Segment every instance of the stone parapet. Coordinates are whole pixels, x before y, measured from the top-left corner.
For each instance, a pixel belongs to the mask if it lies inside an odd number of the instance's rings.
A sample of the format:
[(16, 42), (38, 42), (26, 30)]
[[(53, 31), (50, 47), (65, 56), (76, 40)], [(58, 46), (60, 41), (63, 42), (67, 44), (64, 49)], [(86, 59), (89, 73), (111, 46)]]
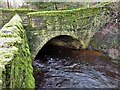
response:
[(31, 61), (29, 48), (26, 36), (26, 33), (22, 25), (22, 21), (19, 15), (17, 13), (8, 23), (4, 25), (2, 29), (0, 31), (0, 63), (0, 87), (3, 88), (34, 88), (34, 79), (32, 75), (33, 74), (32, 61)]

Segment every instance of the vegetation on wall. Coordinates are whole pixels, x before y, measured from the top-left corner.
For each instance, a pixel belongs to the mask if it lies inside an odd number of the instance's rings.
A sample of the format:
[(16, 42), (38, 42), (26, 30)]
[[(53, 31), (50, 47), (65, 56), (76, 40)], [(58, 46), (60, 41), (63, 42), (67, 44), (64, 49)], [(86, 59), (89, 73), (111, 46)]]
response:
[[(111, 9), (109, 6), (110, 3), (105, 3), (94, 6), (91, 6), (97, 3), (95, 3), (88, 5), (76, 3), (75, 4), (61, 3), (54, 3), (56, 2), (50, 3), (44, 3), (43, 2), (37, 3), (39, 2), (30, 4), (37, 6), (39, 10), (32, 8), (34, 9), (23, 9), (25, 8), (19, 9), (0, 9), (5, 17), (5, 19), (3, 16), (3, 20), (9, 19), (8, 18), (8, 17), (4, 15), (7, 13), (9, 17), (11, 13), (12, 14), (15, 15), (16, 13), (21, 14), (21, 18), (27, 17), (27, 21), (31, 27), (27, 29), (28, 33), (32, 33), (34, 37), (28, 36), (33, 39), (29, 43), (33, 44), (30, 46), (35, 46), (37, 47), (29, 48), (33, 49), (31, 53), (35, 53), (34, 56), (36, 55), (39, 49), (49, 40), (55, 36), (64, 34), (74, 36), (83, 44), (84, 49), (88, 47), (91, 40), (96, 33), (97, 32), (104, 28), (106, 24), (110, 22), (113, 18), (113, 16), (111, 19)], [(28, 43), (26, 35), (26, 32), (23, 27), (21, 23), (22, 22), (18, 14), (12, 18), (10, 22), (5, 25), (0, 31), (0, 41), (3, 43), (0, 43), (0, 68), (2, 69), (0, 72), (0, 84), (2, 87), (21, 88), (34, 88), (34, 79), (32, 75), (33, 71), (30, 54)], [(120, 48), (118, 42), (120, 41), (118, 37), (113, 40), (115, 40), (111, 46), (111, 44), (107, 45), (106, 42), (101, 43), (102, 39), (101, 41), (95, 42), (93, 42), (98, 40), (99, 39), (93, 38), (95, 39), (92, 43), (91, 43), (96, 50), (102, 50), (102, 48), (108, 49), (112, 47), (113, 48), (119, 48), (120, 51)], [(117, 14), (115, 18), (114, 17), (114, 21), (118, 22), (117, 19), (119, 15)], [(34, 38), (39, 40), (38, 42), (34, 43), (33, 37)], [(76, 8), (78, 7), (86, 7), (84, 8)], [(22, 17), (22, 15), (23, 14), (26, 16)], [(100, 42), (99, 46), (98, 44), (97, 46), (98, 42)], [(116, 35), (120, 35), (115, 33), (114, 33)], [(40, 46), (39, 48), (40, 44), (41, 42), (41, 47)], [(41, 33), (40, 37), (39, 33)], [(42, 41), (40, 41), (41, 38)], [(68, 10), (65, 9), (70, 9)]]
[[(35, 6), (37, 9), (42, 10), (46, 10), (44, 11), (48, 10), (46, 11), (51, 10), (60, 10), (73, 9), (83, 7), (89, 7), (99, 3), (98, 1), (98, 3), (96, 2), (91, 3), (93, 2), (29, 2), (27, 3), (33, 6)], [(34, 7), (32, 8), (36, 9)], [(24, 6), (23, 5), (23, 7), (24, 7)]]
[(1, 58), (0, 59), (0, 65), (3, 65), (4, 67), (4, 69), (0, 72), (2, 72), (0, 76), (2, 76), (2, 87), (5, 88), (34, 88), (34, 79), (32, 75), (33, 74), (32, 63), (30, 56), (29, 48), (27, 40), (25, 31), (21, 23), (22, 22), (19, 16), (20, 15), (15, 15), (8, 23), (4, 25), (0, 32), (0, 40), (4, 40), (2, 42), (2, 47), (0, 47), (1, 51), (0, 52), (0, 57), (3, 57)]

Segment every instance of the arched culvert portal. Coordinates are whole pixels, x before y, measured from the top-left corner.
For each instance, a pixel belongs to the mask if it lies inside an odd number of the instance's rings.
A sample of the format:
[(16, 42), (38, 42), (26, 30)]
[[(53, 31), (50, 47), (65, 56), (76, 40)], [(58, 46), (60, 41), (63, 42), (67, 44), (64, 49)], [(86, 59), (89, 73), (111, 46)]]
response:
[(77, 41), (77, 39), (72, 37), (72, 36), (65, 35), (62, 35), (55, 37), (48, 41), (41, 49), (38, 53), (35, 58), (35, 60), (39, 59), (42, 60), (40, 59), (45, 59), (45, 58), (48, 54), (52, 54), (52, 52), (54, 53), (57, 52), (55, 53), (59, 52), (57, 53), (61, 52), (57, 49), (61, 48), (59, 47), (64, 48), (79, 49), (83, 46), (82, 45), (78, 39)]
[[(70, 44), (65, 44), (69, 42), (73, 39), (73, 38), (70, 40), (71, 37), (65, 35), (63, 36), (59, 36), (54, 38), (47, 42), (39, 52), (33, 62), (34, 71), (34, 75), (36, 88), (102, 88), (100, 87), (106, 88), (117, 87), (118, 85), (119, 78), (118, 76), (120, 75), (118, 69), (119, 71), (119, 67), (112, 64), (104, 54), (100, 52), (87, 50), (83, 50), (73, 49), (73, 47), (68, 48), (69, 45), (72, 45)], [(63, 44), (58, 44), (58, 42), (62, 42), (60, 43), (66, 42)]]

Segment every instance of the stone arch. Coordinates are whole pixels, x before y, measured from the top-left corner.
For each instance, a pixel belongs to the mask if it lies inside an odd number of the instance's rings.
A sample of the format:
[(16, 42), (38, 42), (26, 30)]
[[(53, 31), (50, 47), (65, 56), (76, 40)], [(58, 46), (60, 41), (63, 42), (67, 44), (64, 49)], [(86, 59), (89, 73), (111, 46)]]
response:
[(56, 37), (64, 35), (72, 37), (78, 40), (79, 40), (79, 38), (75, 32), (69, 32), (63, 31), (65, 32), (58, 33), (54, 33), (43, 39), (44, 41), (40, 43), (34, 51), (34, 54), (33, 52), (32, 56), (33, 61), (38, 53), (47, 42)]

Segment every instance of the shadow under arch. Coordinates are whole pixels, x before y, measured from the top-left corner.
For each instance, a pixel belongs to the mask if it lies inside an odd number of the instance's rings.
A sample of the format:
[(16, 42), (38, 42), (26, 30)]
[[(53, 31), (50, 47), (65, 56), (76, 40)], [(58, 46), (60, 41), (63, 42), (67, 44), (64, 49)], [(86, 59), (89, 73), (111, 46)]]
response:
[[(39, 51), (34, 59), (35, 60), (45, 60), (46, 56), (49, 54), (51, 54), (51, 52), (55, 52), (53, 51), (58, 52), (60, 51), (56, 49), (55, 51), (54, 46), (57, 46), (62, 48), (66, 48), (70, 49), (70, 48), (75, 49), (80, 49), (82, 45), (78, 39), (73, 37), (74, 36), (66, 35), (60, 35), (53, 37), (53, 38), (46, 42), (46, 43)], [(64, 49), (66, 50), (68, 49)]]
[[(36, 65), (34, 68), (34, 73), (33, 75), (35, 79), (35, 84), (36, 88), (42, 87), (43, 88), (49, 88), (53, 87), (59, 88), (59, 85), (61, 88), (65, 86), (67, 89), (70, 85), (74, 87), (74, 85), (80, 88), (80, 87), (83, 88), (82, 86), (78, 86), (82, 84), (83, 85), (86, 87), (88, 87), (89, 86), (83, 81), (82, 81), (83, 79), (88, 81), (87, 82), (90, 84), (89, 87), (91, 88), (91, 85), (93, 86), (92, 87), (96, 87), (96, 82), (92, 82), (93, 80), (96, 81), (95, 80), (100, 82), (100, 85), (98, 84), (100, 88), (101, 82), (102, 82), (104, 86), (103, 80), (104, 79), (100, 80), (101, 78), (106, 76), (105, 80), (111, 80), (107, 78), (110, 77), (115, 77), (113, 76), (118, 74), (120, 74), (112, 71), (117, 69), (116, 65), (115, 68), (112, 63), (108, 61), (110, 59), (107, 57), (102, 53), (97, 51), (87, 50), (76, 50), (74, 51), (74, 49), (71, 50), (70, 48), (64, 50), (68, 50), (69, 51), (64, 51), (68, 53), (69, 54), (61, 53), (63, 54), (59, 53), (64, 56), (68, 55), (71, 57), (68, 59), (64, 58), (66, 59), (57, 58), (59, 59), (52, 57), (54, 58), (47, 58), (50, 59), (46, 62), (37, 62), (37, 58), (39, 60), (45, 60), (45, 54), (51, 54), (51, 52), (49, 52), (50, 47), (52, 51), (56, 50), (55, 51), (60, 52), (56, 49), (54, 49), (54, 46), (56, 45), (51, 46), (51, 41), (59, 38), (61, 41), (62, 39), (66, 41), (72, 36), (63, 35), (59, 35), (51, 39), (41, 48), (36, 56)], [(108, 67), (111, 74), (109, 77), (108, 71)], [(71, 78), (74, 78), (74, 81), (71, 81)], [(79, 53), (80, 54), (79, 57), (76, 57)], [(70, 78), (68, 80), (68, 74)], [(98, 75), (100, 75), (100, 78), (98, 78)], [(75, 52), (72, 53), (72, 50)], [(91, 76), (91, 71), (92, 71), (92, 75)], [(62, 50), (65, 48), (62, 46), (63, 49)], [(55, 55), (57, 55), (56, 52), (55, 53)], [(74, 54), (75, 56), (76, 58), (74, 58)], [(77, 76), (81, 77), (82, 78), (78, 78), (79, 77)], [(117, 85), (116, 83), (113, 84)], [(103, 67), (103, 69), (100, 68)], [(102, 69), (104, 71), (101, 71)], [(115, 78), (114, 81), (116, 80)], [(95, 83), (93, 84), (90, 83)], [(38, 64), (38, 68), (37, 66)], [(112, 64), (112, 68), (111, 66)], [(98, 71), (99, 69), (100, 71)], [(72, 75), (71, 73), (72, 71)], [(77, 71), (77, 75), (76, 73)], [(83, 76), (84, 74), (84, 78)], [(88, 76), (89, 74), (90, 76)], [(78, 77), (76, 78), (74, 77)], [(67, 80), (67, 84), (66, 82)], [(75, 80), (75, 84), (74, 82)], [(107, 83), (109, 83), (108, 81)], [(72, 59), (73, 58), (75, 59)], [(104, 73), (106, 74), (103, 74)], [(97, 78), (94, 78), (95, 77)], [(80, 82), (81, 81), (83, 82)], [(106, 84), (106, 81), (105, 82)], [(76, 83), (77, 82), (79, 83)], [(107, 88), (107, 85), (106, 86)]]
[[(58, 56), (63, 54), (60, 53), (59, 55), (59, 49), (60, 48), (56, 49), (54, 49), (54, 45), (55, 47), (56, 48), (57, 45), (55, 45), (52, 43), (56, 41), (56, 40), (60, 40), (64, 42), (64, 43), (67, 42), (67, 43), (70, 42), (75, 41), (73, 40), (78, 41), (80, 41), (78, 39), (73, 36), (69, 35), (59, 35), (57, 36), (56, 36), (47, 41), (42, 47), (43, 48), (40, 48), (32, 63), (33, 69), (33, 75), (35, 79), (35, 86), (38, 87), (42, 87), (42, 85), (43, 85), (45, 81), (43, 80), (45, 79), (43, 71), (44, 72), (46, 72), (46, 68), (45, 70), (40, 69), (45, 67), (43, 66), (39, 66), (41, 65), (44, 63), (46, 63), (48, 59), (47, 58), (49, 54), (51, 55), (52, 54), (51, 51), (51, 49), (53, 53), (54, 51), (53, 55), (55, 52), (55, 56), (57, 53)], [(70, 50), (71, 50), (71, 49), (65, 46), (59, 46), (66, 51), (65, 52), (67, 51), (65, 50)], [(69, 51), (68, 52), (69, 55)], [(40, 64), (41, 62), (42, 64)], [(63, 56), (64, 58), (64, 55)]]

